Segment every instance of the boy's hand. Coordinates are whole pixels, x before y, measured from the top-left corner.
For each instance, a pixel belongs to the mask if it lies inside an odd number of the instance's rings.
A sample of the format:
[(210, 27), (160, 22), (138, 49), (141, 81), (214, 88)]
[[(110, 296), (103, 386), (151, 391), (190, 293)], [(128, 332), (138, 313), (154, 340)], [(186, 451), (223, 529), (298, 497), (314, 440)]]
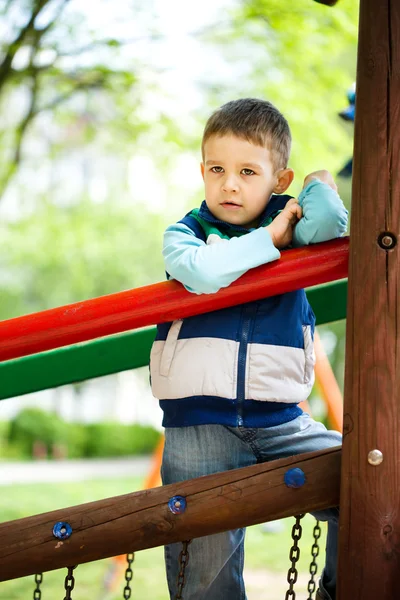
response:
[(329, 171), (325, 170), (318, 170), (313, 172), (306, 176), (304, 180), (303, 189), (313, 180), (317, 179), (329, 185), (333, 190), (337, 192), (337, 185), (336, 185), (332, 175)]
[(281, 249), (286, 247), (292, 242), (293, 228), (302, 216), (302, 210), (296, 198), (292, 198), (287, 203), (285, 207), (279, 215), (275, 218), (271, 224), (266, 227), (270, 234), (273, 243), (276, 248)]

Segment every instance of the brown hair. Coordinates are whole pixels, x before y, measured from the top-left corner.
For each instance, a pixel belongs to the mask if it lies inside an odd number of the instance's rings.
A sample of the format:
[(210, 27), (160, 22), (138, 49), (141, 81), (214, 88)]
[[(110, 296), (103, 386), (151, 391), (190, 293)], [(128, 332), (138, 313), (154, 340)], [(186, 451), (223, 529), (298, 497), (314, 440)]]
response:
[(215, 111), (209, 118), (204, 130), (201, 148), (204, 160), (204, 144), (212, 136), (222, 136), (231, 134), (260, 146), (266, 147), (271, 151), (274, 168), (286, 168), (289, 159), (291, 144), (291, 135), (288, 123), (285, 118), (274, 105), (267, 101), (251, 98), (246, 98), (228, 102)]

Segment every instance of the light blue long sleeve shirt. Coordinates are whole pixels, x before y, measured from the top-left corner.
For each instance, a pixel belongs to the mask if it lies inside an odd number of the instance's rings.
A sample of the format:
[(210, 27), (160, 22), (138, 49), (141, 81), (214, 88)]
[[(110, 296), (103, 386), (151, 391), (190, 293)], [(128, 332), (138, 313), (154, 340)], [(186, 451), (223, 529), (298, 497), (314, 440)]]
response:
[[(198, 294), (216, 292), (220, 289), (228, 286), (250, 269), (279, 259), (281, 255), (279, 251), (274, 245), (266, 226), (250, 230), (248, 234), (211, 244), (197, 238), (194, 232), (186, 224), (178, 223), (168, 227), (164, 233), (163, 253), (166, 270), (170, 277), (181, 282), (188, 291)], [(292, 246), (297, 247), (326, 241), (340, 237), (346, 232), (348, 212), (338, 194), (326, 184), (315, 178), (300, 193), (298, 200), (303, 212), (303, 216), (294, 228)]]

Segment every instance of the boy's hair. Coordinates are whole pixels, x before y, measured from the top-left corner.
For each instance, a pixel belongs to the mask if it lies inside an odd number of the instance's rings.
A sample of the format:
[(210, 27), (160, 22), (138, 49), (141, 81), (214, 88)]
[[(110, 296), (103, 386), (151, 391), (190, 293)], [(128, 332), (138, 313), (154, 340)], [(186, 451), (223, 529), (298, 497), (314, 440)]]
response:
[(228, 102), (215, 111), (209, 118), (204, 130), (201, 149), (204, 160), (204, 144), (212, 136), (222, 136), (231, 134), (257, 145), (268, 148), (271, 152), (274, 169), (286, 168), (288, 163), (291, 145), (291, 135), (289, 126), (287, 121), (277, 108), (268, 101), (252, 98), (246, 98)]

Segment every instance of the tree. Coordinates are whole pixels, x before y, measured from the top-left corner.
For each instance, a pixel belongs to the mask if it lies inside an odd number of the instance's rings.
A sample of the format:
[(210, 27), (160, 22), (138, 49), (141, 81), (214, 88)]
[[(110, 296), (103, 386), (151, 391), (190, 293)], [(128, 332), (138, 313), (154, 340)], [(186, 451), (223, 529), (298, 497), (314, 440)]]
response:
[[(120, 60), (122, 49), (130, 44), (137, 42), (137, 38), (127, 39), (116, 39), (105, 36), (90, 25), (83, 10), (80, 14), (76, 8), (70, 8), (71, 0), (26, 0), (17, 3), (13, 0), (3, 0), (0, 4), (0, 24), (7, 33), (0, 44), (0, 109), (4, 116), (0, 123), (0, 143), (4, 155), (0, 168), (0, 198), (2, 197), (24, 158), (28, 134), (42, 117), (37, 131), (32, 134), (32, 143), (50, 129), (49, 144), (53, 157), (59, 146), (78, 145), (84, 140), (88, 142), (98, 135), (105, 119), (116, 122), (119, 133), (125, 137), (129, 135), (134, 137), (147, 126), (144, 120), (139, 124), (126, 118), (127, 108), (122, 99), (129, 99), (131, 114), (141, 105), (141, 87), (136, 74), (141, 64)], [(57, 126), (49, 123), (49, 115), (57, 116), (59, 126), (68, 129), (67, 135), (57, 136)], [(140, 15), (139, 7), (132, 2), (130, 8), (126, 8), (132, 21)], [(150, 38), (158, 38), (154, 28), (148, 28), (146, 35)]]
[[(164, 275), (160, 246), (165, 222), (139, 201), (137, 189), (146, 184), (142, 173), (136, 173), (133, 185), (129, 185), (130, 163), (136, 152), (135, 144), (140, 144), (142, 154), (153, 156), (157, 147), (157, 167), (161, 172), (186, 147), (191, 145), (192, 139), (164, 108), (164, 95), (156, 80), (163, 67), (155, 67), (147, 54), (135, 52), (135, 46), (145, 40), (148, 47), (161, 37), (154, 25), (151, 3), (142, 7), (139, 1), (102, 4), (101, 11), (105, 8), (131, 23), (132, 36), (117, 35), (107, 38), (91, 13), (85, 14), (81, 6), (68, 0), (27, 0), (17, 3), (0, 1), (0, 26), (7, 24), (8, 33), (0, 47), (0, 112), (5, 116), (0, 121), (0, 146), (5, 154), (0, 166), (0, 199), (7, 188), (7, 202), (3, 203), (5, 218), (0, 225), (0, 318), (7, 318), (160, 280)], [(149, 115), (148, 105), (150, 93), (157, 98), (157, 112)], [(16, 197), (15, 212), (9, 211), (11, 196)]]

